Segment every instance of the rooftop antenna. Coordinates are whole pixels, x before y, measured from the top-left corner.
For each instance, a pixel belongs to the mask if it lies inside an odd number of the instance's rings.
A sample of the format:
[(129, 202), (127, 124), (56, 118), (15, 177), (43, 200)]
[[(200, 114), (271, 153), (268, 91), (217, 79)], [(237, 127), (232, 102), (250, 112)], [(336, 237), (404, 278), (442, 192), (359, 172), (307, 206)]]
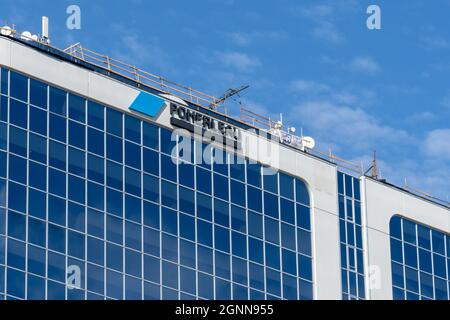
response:
[(47, 16), (43, 16), (42, 19), (42, 41), (46, 43), (50, 43), (49, 34), (49, 19)]
[(375, 149), (373, 154), (372, 171), (372, 178), (377, 179), (378, 179), (378, 175), (376, 154), (376, 150)]
[(216, 99), (213, 103), (209, 105), (209, 108), (213, 110), (217, 108), (217, 105), (224, 102), (228, 99), (236, 95), (249, 88), (251, 86), (247, 85), (245, 85), (238, 88), (231, 88), (226, 91), (225, 92), (220, 98)]

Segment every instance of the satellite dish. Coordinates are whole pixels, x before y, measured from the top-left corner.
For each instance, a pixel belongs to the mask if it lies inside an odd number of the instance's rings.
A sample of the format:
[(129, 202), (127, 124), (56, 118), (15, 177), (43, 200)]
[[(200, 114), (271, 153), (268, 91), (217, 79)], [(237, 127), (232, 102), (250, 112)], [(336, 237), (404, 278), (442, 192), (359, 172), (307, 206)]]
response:
[(12, 29), (8, 26), (3, 26), (1, 29), (1, 34), (5, 36), (10, 36), (12, 33)]
[(295, 133), (296, 132), (296, 128), (294, 127), (289, 127), (288, 130), (289, 133)]
[(305, 148), (312, 149), (315, 147), (315, 140), (311, 137), (303, 137), (302, 142), (302, 143)]
[(160, 94), (160, 96), (167, 99), (184, 106), (188, 106), (188, 105), (185, 101), (180, 98), (173, 95), (167, 94)]
[(36, 35), (32, 35), (31, 38), (32, 40), (37, 42), (38, 40), (38, 36)]
[(32, 38), (32, 34), (28, 31), (24, 31), (21, 35), (21, 39), (26, 41), (30, 41)]

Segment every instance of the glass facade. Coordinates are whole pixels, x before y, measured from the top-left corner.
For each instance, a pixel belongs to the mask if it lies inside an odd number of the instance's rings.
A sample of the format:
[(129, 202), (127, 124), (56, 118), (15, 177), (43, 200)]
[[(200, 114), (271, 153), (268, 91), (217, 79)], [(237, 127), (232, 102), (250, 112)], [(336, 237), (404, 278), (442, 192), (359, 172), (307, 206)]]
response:
[(338, 185), (339, 217), (340, 239), (341, 261), (342, 287), (342, 297), (344, 300), (365, 299), (364, 269), (363, 256), (362, 230), (361, 213), (361, 204), (360, 183), (359, 179), (343, 173), (338, 172)]
[(392, 266), (393, 297), (397, 300), (448, 300), (450, 296), (450, 235), (411, 220), (399, 216), (395, 216), (391, 219), (390, 226), (390, 243)]
[[(0, 299), (305, 299), (313, 299), (310, 200), (308, 190), (302, 181), (280, 172), (268, 175), (266, 168), (222, 151), (198, 142), (192, 142), (193, 151), (189, 161), (180, 161), (178, 152), (171, 152), (177, 146), (168, 130), (6, 69), (1, 69), (0, 106)], [(342, 244), (356, 259), (361, 248), (348, 240)], [(358, 227), (358, 222), (343, 218), (347, 226)], [(359, 269), (351, 269), (349, 264), (349, 273), (363, 277)], [(352, 207), (359, 203), (357, 197), (349, 197)]]

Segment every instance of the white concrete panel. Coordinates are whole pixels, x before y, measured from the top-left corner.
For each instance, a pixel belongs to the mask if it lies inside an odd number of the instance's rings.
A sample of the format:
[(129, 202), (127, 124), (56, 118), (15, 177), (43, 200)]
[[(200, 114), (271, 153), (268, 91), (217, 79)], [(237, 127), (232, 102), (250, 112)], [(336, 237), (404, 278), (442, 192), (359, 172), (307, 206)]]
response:
[(340, 300), (342, 296), (341, 276), (340, 267), (340, 255), (339, 232), (338, 226), (339, 222), (338, 216), (323, 211), (315, 207), (313, 217), (313, 230), (314, 277), (315, 299), (324, 300)]
[(11, 45), (11, 41), (6, 40), (8, 39), (0, 38), (0, 65), (6, 66), (10, 66), (11, 60), (11, 55), (10, 57), (11, 48), (10, 50)]

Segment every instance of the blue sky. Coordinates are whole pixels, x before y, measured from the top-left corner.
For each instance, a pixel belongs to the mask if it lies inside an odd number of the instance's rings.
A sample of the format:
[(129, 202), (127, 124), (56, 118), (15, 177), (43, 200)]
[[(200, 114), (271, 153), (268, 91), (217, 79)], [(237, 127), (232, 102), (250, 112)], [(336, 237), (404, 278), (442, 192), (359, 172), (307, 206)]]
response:
[[(152, 0), (106, 1), (2, 0), (0, 23), (15, 24), (18, 30), (40, 31), (40, 16), (49, 15), (51, 37), (54, 45), (62, 49), (77, 41), (87, 47), (138, 66), (151, 72), (211, 94), (219, 95), (228, 88), (250, 83), (251, 88), (242, 95), (242, 101), (248, 107), (261, 113), (275, 117), (282, 111), (286, 124), (294, 126), (315, 138), (320, 149), (331, 149), (339, 156), (369, 165), (373, 149), (377, 150), (383, 177), (401, 186), (406, 177), (410, 185), (443, 198), (450, 196), (450, 49), (450, 0), (422, 1), (366, 1), (362, 0), (308, 1), (283, 0), (277, 1), (224, 0), (168, 1)], [(371, 4), (380, 5), (382, 14), (382, 30), (366, 29), (366, 8)], [(66, 7), (71, 4), (79, 5), (82, 13), (81, 30), (67, 30), (66, 25)]]

